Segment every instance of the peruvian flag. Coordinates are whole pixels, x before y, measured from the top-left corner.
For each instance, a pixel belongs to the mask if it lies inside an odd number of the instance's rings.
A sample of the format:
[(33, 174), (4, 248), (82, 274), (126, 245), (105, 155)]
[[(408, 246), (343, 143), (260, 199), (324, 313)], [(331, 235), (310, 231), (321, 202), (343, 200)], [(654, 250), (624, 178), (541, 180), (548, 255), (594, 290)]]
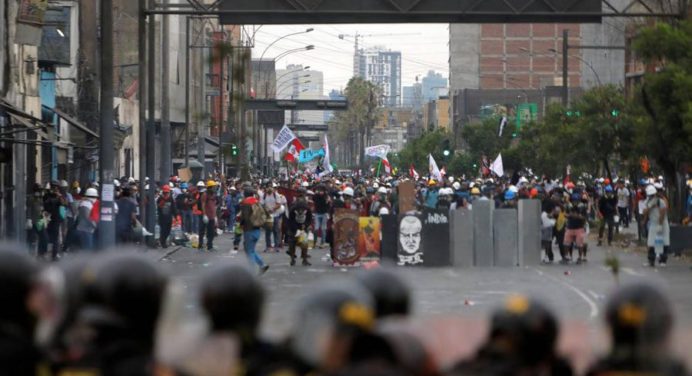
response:
[(419, 175), (416, 171), (413, 164), (411, 164), (410, 167), (409, 172), (410, 176), (416, 180), (418, 180), (420, 176)]
[(291, 162), (295, 162), (299, 160), (299, 152), (305, 148), (297, 137), (291, 143), (284, 157), (285, 160)]
[(387, 159), (388, 158), (382, 158), (382, 163), (384, 167), (386, 175), (387, 174), (391, 174), (391, 166)]

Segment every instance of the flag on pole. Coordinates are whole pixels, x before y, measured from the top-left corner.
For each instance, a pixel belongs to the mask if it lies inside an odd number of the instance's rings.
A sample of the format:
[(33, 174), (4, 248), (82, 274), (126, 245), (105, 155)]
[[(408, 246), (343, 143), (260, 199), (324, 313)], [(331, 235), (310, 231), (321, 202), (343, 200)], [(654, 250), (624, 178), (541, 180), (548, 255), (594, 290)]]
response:
[(388, 145), (384, 144), (380, 145), (372, 146), (365, 148), (365, 155), (368, 156), (377, 157), (382, 159), (386, 159), (387, 155), (391, 149), (392, 148)]
[(410, 167), (409, 171), (409, 175), (416, 180), (418, 180), (420, 176), (419, 175), (415, 169), (413, 164), (411, 164)]
[(490, 170), (493, 172), (498, 176), (501, 177), (504, 175), (503, 163), (502, 159), (501, 154), (501, 152), (492, 164), (491, 163)]
[(385, 169), (385, 173), (387, 174), (391, 174), (391, 170), (392, 172), (391, 166), (387, 159), (388, 158), (382, 158), (382, 163)]
[(297, 138), (293, 132), (288, 128), (285, 124), (278, 133), (272, 145), (273, 151), (278, 153), (288, 147), (292, 140)]
[(330, 153), (329, 148), (328, 137), (326, 133), (325, 132), (324, 140), (325, 140), (324, 144), (324, 148), (325, 154), (322, 161), (322, 166), (324, 170), (321, 175), (327, 174), (333, 172), (333, 168), (330, 161)]
[(436, 163), (432, 155), (430, 153), (429, 156), (429, 173), (430, 177), (435, 179), (442, 183), (443, 179), (441, 172)]
[(284, 157), (285, 160), (291, 162), (295, 162), (299, 160), (300, 152), (305, 148), (301, 142), (298, 138), (295, 138), (291, 143), (291, 144), (288, 149), (287, 153)]
[(502, 137), (503, 132), (505, 127), (507, 123), (507, 117), (505, 116), (503, 116), (500, 121), (498, 135), (498, 137)]

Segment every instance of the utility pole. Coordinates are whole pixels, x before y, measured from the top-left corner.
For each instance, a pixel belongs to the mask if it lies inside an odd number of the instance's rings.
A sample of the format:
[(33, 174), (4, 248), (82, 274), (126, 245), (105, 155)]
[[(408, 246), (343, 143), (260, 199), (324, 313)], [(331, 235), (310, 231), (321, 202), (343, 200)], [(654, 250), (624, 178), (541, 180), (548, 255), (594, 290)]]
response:
[(101, 0), (100, 18), (101, 30), (101, 54), (100, 65), (101, 69), (100, 82), (101, 89), (100, 94), (100, 125), (99, 152), (100, 180), (102, 185), (100, 211), (99, 232), (100, 245), (102, 249), (109, 249), (115, 245), (115, 231), (114, 190), (115, 164), (113, 138), (114, 133), (113, 124), (114, 115), (113, 109), (113, 13), (112, 0)]
[[(206, 95), (207, 69), (208, 63), (207, 65), (206, 47), (200, 50), (201, 71), (202, 75), (199, 87), (200, 88), (199, 97), (202, 101), (202, 105), (200, 109), (197, 124), (197, 161), (203, 165), (200, 180), (206, 181), (207, 173), (206, 168), (205, 137), (205, 131), (207, 120), (209, 115), (206, 111), (208, 99)], [(202, 41), (202, 45), (206, 46), (207, 41), (203, 23), (201, 23), (198, 38), (201, 37)]]
[[(160, 171), (162, 183), (167, 183), (167, 179), (172, 175), (171, 130), (170, 120), (169, 89), (169, 15), (162, 15), (161, 38), (161, 108), (161, 121), (160, 136), (161, 152)], [(168, 4), (168, 0), (163, 0), (161, 5), (165, 6)]]
[[(98, 79), (98, 45), (97, 10), (98, 2), (93, 0), (79, 0), (79, 52), (78, 86), (77, 115), (79, 120), (92, 130), (97, 131), (99, 120), (97, 111), (99, 94)], [(86, 157), (91, 157), (89, 151), (82, 151), (82, 161), (78, 163), (80, 175), (77, 179), (83, 182), (95, 179), (92, 175), (93, 170), (91, 166), (93, 162)]]
[(184, 163), (185, 167), (189, 167), (189, 136), (190, 114), (190, 58), (191, 60), (190, 51), (190, 16), (186, 16), (185, 43), (186, 48), (185, 70), (185, 117), (184, 140)]
[[(145, 193), (146, 209), (145, 226), (148, 231), (154, 232), (156, 224), (156, 208), (154, 199), (155, 185), (155, 64), (155, 36), (156, 32), (155, 15), (150, 13), (148, 20), (148, 32), (147, 36), (148, 40), (148, 68), (147, 81), (148, 79), (147, 91), (148, 121), (146, 125), (146, 151), (147, 155), (146, 162), (146, 173), (150, 180)], [(148, 5), (150, 9), (154, 9), (155, 4), (154, 0), (149, 0)], [(150, 237), (148, 241), (148, 245), (152, 246), (154, 242), (154, 238)]]
[[(138, 28), (138, 55), (139, 59), (138, 74), (139, 119), (138, 123), (139, 127), (139, 188), (140, 198), (145, 197), (145, 192), (146, 162), (147, 158), (146, 147), (146, 97), (147, 71), (146, 20), (146, 1), (139, 1)], [(144, 222), (146, 205), (144, 199), (139, 199), (139, 219)]]
[(563, 29), (563, 49), (562, 79), (562, 103), (563, 107), (567, 107), (569, 102), (569, 94), (568, 83), (569, 79), (568, 74), (568, 56), (569, 44), (568, 46), (569, 33), (568, 29)]

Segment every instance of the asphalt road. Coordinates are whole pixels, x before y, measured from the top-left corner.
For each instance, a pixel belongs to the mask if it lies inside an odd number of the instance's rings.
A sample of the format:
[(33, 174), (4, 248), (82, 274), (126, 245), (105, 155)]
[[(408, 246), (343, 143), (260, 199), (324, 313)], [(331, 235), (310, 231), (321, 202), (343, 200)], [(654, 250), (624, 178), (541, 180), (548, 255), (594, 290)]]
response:
[[(589, 352), (581, 355), (584, 359), (606, 348), (601, 316), (606, 298), (616, 286), (615, 277), (603, 263), (607, 254), (614, 254), (620, 259), (621, 269), (618, 282), (622, 284), (638, 280), (647, 280), (658, 285), (668, 293), (676, 314), (675, 346), (679, 353), (689, 356), (683, 349), (689, 349), (692, 336), (692, 270), (687, 259), (670, 259), (666, 268), (650, 268), (644, 265), (646, 255), (632, 245), (625, 247), (621, 244), (610, 247), (597, 247), (592, 233), (589, 246), (589, 263), (582, 265), (564, 265), (556, 264), (517, 268), (417, 268), (409, 267), (397, 269), (413, 289), (414, 319), (420, 322), (442, 322), (443, 318), (471, 322), (470, 329), (477, 337), (492, 309), (500, 304), (509, 293), (524, 293), (540, 299), (555, 311), (563, 322), (563, 329), (578, 336), (575, 352)], [(313, 267), (289, 266), (289, 257), (284, 253), (264, 253), (264, 235), (257, 248), (271, 269), (261, 277), (269, 294), (261, 331), (270, 338), (281, 338), (289, 333), (295, 321), (294, 312), (297, 303), (308, 287), (329, 279), (348, 277), (355, 269), (335, 268), (322, 257), (327, 254), (327, 249), (315, 249), (311, 251)], [(173, 276), (183, 281), (188, 293), (188, 309), (190, 314), (197, 313), (196, 288), (205, 271), (219, 262), (247, 262), (243, 252), (232, 252), (232, 234), (223, 234), (214, 242), (219, 251), (211, 253), (189, 248), (179, 248), (160, 260), (170, 270)]]

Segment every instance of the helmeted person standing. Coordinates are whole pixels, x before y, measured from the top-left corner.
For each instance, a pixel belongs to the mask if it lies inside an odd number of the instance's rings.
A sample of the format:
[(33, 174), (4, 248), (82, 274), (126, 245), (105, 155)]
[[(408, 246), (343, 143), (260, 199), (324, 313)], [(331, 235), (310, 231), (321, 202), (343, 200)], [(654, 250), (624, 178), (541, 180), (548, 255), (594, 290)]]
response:
[(199, 202), (201, 206), (202, 216), (199, 233), (199, 249), (203, 248), (205, 234), (207, 237), (207, 251), (214, 251), (213, 242), (216, 232), (217, 211), (218, 203), (218, 198), (215, 191), (217, 184), (214, 180), (209, 180), (206, 185), (206, 191), (201, 194), (200, 197)]
[[(196, 185), (196, 189), (194, 193), (191, 198), (192, 202), (192, 212), (193, 222), (191, 232), (195, 233), (199, 233), (202, 226), (203, 212), (201, 199), (202, 195), (206, 190), (206, 184), (200, 180)], [(201, 247), (201, 241), (200, 243), (200, 249)]]
[(188, 190), (188, 183), (183, 181), (180, 185), (180, 192), (175, 198), (176, 206), (181, 216), (182, 220), (182, 228), (185, 233), (193, 233), (193, 220), (192, 207), (193, 201), (190, 193)]
[(86, 191), (85, 196), (80, 203), (78, 209), (79, 210), (78, 217), (77, 231), (82, 249), (91, 250), (95, 250), (95, 234), (98, 223), (93, 220), (92, 213), (94, 205), (98, 198), (98, 193), (96, 188), (88, 188)]
[(653, 185), (649, 185), (646, 189), (647, 198), (644, 213), (644, 222), (648, 221), (648, 234), (647, 241), (649, 265), (653, 267), (657, 258), (661, 267), (666, 265), (670, 242), (670, 227), (667, 216), (668, 206), (665, 199), (661, 198), (657, 190)]
[(605, 318), (612, 339), (610, 352), (603, 358), (596, 362), (586, 375), (590, 376), (627, 375), (655, 375), (660, 376), (689, 375), (683, 364), (672, 358), (668, 346), (669, 338), (673, 325), (673, 313), (670, 303), (659, 290), (650, 285), (637, 283), (620, 288), (608, 301), (605, 312)]
[(265, 222), (266, 216), (266, 212), (255, 195), (255, 191), (249, 187), (244, 190), (244, 198), (241, 202), (240, 207), (240, 225), (243, 230), (243, 235), (244, 249), (247, 256), (250, 261), (255, 263), (259, 267), (260, 273), (264, 273), (269, 269), (269, 265), (266, 265), (262, 259), (256, 251), (256, 245), (260, 235), (260, 229)]
[(290, 264), (291, 266), (295, 265), (296, 253), (296, 246), (301, 247), (301, 257), (303, 266), (309, 266), (311, 265), (308, 260), (308, 253), (307, 234), (312, 223), (312, 213), (305, 198), (302, 198), (295, 201), (289, 210), (288, 228), (288, 253), (291, 259)]
[(177, 214), (177, 211), (174, 199), (172, 198), (170, 186), (166, 184), (162, 188), (161, 196), (157, 199), (157, 211), (160, 230), (160, 236), (159, 240), (162, 248), (168, 248), (168, 238), (170, 234), (173, 220)]
[[(267, 212), (271, 217), (271, 222), (268, 222), (269, 226), (265, 225), (265, 243), (266, 248), (265, 252), (272, 251), (274, 247), (278, 252), (281, 244), (280, 233), (281, 219), (286, 207), (282, 204), (280, 195), (276, 192), (274, 187), (270, 184), (268, 184), (265, 189), (261, 198), (261, 202)], [(273, 235), (274, 242), (272, 247), (272, 234)]]
[(606, 225), (608, 226), (608, 236), (607, 238), (609, 247), (611, 245), (613, 237), (613, 230), (615, 225), (614, 216), (616, 215), (617, 205), (617, 199), (614, 195), (613, 188), (609, 185), (607, 185), (604, 190), (604, 195), (600, 198), (598, 206), (599, 216), (601, 220), (599, 228), (599, 235), (598, 246), (602, 245), (603, 236)]

